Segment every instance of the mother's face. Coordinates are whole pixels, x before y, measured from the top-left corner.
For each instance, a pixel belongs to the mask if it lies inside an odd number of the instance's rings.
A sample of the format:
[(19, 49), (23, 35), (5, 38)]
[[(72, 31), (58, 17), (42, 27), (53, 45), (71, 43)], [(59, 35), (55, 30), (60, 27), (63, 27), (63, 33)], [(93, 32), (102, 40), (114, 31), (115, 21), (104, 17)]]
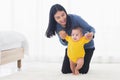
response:
[(56, 21), (58, 23), (64, 27), (65, 27), (67, 19), (66, 19), (67, 17), (66, 13), (63, 11), (57, 11), (55, 15), (54, 14), (54, 18)]

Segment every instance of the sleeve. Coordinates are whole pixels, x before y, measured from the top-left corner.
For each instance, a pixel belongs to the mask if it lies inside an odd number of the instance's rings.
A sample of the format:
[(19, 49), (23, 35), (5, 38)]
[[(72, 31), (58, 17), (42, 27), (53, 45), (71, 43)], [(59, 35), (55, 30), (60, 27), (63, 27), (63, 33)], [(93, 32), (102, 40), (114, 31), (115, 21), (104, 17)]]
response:
[(69, 41), (70, 36), (69, 38), (68, 34), (65, 39), (67, 41)]
[(79, 16), (75, 15), (76, 22), (84, 29), (84, 33), (88, 32), (92, 32), (95, 33), (95, 29), (91, 26), (84, 20)]
[(59, 31), (63, 30), (63, 29), (58, 23), (56, 26), (56, 33), (58, 36), (59, 40), (62, 45), (67, 46), (67, 41), (60, 38), (59, 33), (58, 35)]
[(83, 43), (86, 44), (87, 43), (91, 41), (84, 36), (83, 39)]
[(56, 33), (59, 33), (59, 31), (63, 30), (63, 29), (58, 23), (56, 26)]
[(59, 35), (57, 34), (60, 42), (62, 45), (67, 46), (68, 42), (65, 40), (61, 39)]

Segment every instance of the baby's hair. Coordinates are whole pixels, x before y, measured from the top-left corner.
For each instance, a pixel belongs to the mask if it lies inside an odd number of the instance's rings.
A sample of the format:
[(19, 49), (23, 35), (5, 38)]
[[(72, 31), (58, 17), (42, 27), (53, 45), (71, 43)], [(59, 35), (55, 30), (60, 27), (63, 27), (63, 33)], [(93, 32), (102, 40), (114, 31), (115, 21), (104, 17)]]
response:
[(76, 26), (71, 29), (74, 30), (79, 29), (81, 33), (82, 32), (83, 32), (82, 28), (80, 26)]

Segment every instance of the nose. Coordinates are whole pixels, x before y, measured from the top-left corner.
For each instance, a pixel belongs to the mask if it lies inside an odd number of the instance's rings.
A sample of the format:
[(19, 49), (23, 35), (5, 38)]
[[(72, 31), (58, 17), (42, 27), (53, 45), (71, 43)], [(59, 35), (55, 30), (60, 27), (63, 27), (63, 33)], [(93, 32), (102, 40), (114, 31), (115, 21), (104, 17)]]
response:
[(64, 18), (62, 17), (61, 16), (60, 21), (64, 21)]
[(73, 38), (76, 39), (75, 35)]

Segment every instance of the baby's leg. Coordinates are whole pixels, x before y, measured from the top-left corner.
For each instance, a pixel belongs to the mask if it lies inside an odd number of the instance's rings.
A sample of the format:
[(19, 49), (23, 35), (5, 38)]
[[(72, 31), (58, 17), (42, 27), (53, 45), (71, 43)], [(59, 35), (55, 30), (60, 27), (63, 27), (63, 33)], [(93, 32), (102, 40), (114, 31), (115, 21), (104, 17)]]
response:
[(75, 66), (76, 64), (70, 60), (70, 67), (73, 74), (75, 74)]
[(84, 58), (79, 58), (77, 61), (77, 66), (75, 68), (75, 75), (78, 75), (79, 73), (79, 69), (81, 69), (84, 63)]

